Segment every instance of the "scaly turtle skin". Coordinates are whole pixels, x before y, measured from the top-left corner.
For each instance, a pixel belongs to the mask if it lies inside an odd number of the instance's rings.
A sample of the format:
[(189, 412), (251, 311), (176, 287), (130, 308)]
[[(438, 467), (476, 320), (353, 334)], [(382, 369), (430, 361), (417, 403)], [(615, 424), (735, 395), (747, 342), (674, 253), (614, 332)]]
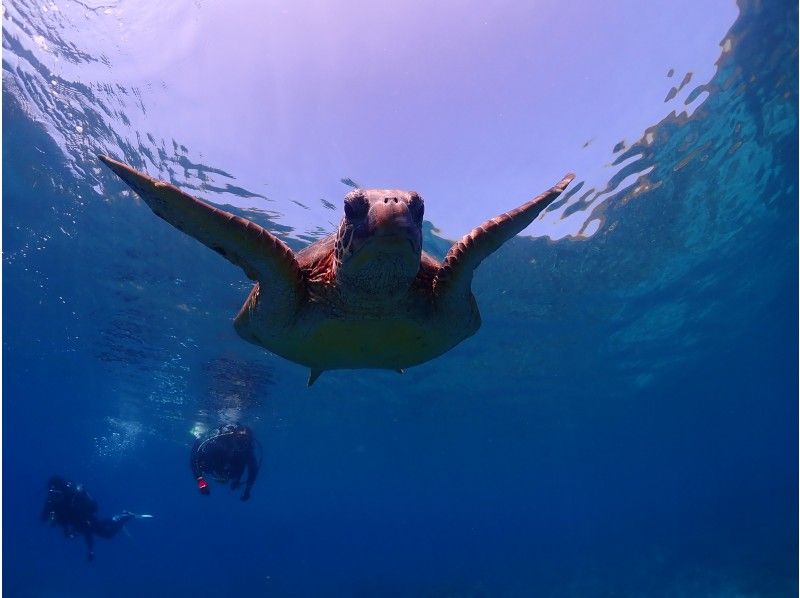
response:
[(158, 216), (236, 264), (256, 283), (233, 323), (238, 333), (246, 340), (311, 369), (309, 385), (325, 370), (363, 368), (399, 370), (426, 362), (442, 354), (476, 332), (480, 326), (480, 315), (471, 288), (473, 272), (488, 255), (529, 225), (570, 183), (575, 176), (569, 173), (556, 186), (519, 207), (481, 224), (452, 246), (441, 264), (422, 250), (423, 200), (417, 193), (397, 190), (355, 189), (345, 197), (343, 218), (337, 232), (296, 253), (274, 235), (252, 222), (206, 204), (167, 183), (152, 178), (106, 156), (98, 157), (140, 196)]

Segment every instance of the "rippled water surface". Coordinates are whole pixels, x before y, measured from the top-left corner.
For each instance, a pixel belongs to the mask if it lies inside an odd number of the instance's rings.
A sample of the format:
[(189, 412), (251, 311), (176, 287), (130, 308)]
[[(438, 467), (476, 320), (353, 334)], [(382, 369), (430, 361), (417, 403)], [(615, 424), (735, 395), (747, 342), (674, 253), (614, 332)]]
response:
[[(3, 20), (3, 591), (10, 596), (270, 595), (449, 596), (788, 596), (797, 595), (797, 6), (788, 2), (675, 2), (666, 8), (625, 1), (606, 8), (580, 2), (374, 7), (242, 2), (48, 2), (5, 2)], [(425, 249), (439, 258), (469, 228), (526, 200), (572, 169), (578, 175), (568, 192), (528, 229), (482, 264), (472, 285), (484, 319), (481, 331), (442, 357), (406, 372), (333, 371), (306, 389), (306, 370), (241, 341), (230, 324), (251, 285), (238, 269), (158, 219), (96, 160), (105, 152), (264, 226), (298, 249), (335, 229), (348, 185), (414, 187), (426, 197)], [(264, 468), (248, 504), (220, 488), (209, 498), (197, 496), (187, 464), (193, 433), (230, 420), (250, 424), (264, 445)], [(46, 478), (55, 472), (84, 481), (107, 514), (123, 508), (152, 512), (155, 519), (131, 523), (127, 534), (97, 545), (97, 561), (88, 564), (79, 540), (70, 542), (38, 521)]]

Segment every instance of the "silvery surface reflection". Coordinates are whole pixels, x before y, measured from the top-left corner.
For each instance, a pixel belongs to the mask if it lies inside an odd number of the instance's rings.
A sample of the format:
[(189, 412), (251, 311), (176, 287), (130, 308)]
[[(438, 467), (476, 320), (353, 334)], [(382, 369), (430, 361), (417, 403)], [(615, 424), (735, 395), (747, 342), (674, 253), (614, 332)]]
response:
[[(479, 223), (526, 200), (557, 181), (564, 172), (575, 171), (584, 190), (533, 225), (526, 233), (553, 237), (590, 236), (600, 225), (590, 212), (614, 194), (608, 184), (626, 165), (614, 163), (618, 154), (644, 136), (645, 129), (671, 112), (692, 112), (705, 98), (694, 92), (711, 78), (725, 32), (737, 12), (731, 0), (699, 3), (684, 1), (658, 7), (630, 1), (603, 8), (584, 2), (504, 3), (500, 5), (440, 3), (433, 7), (410, 3), (391, 7), (279, 2), (253, 7), (252, 3), (150, 2), (85, 3), (81, 2), (9, 3), (4, 14), (6, 86), (50, 132), (74, 170), (107, 196), (120, 192), (100, 171), (95, 154), (109, 153), (215, 203), (261, 209), (291, 237), (305, 243), (333, 229), (339, 215), (325, 208), (340, 205), (350, 176), (364, 186), (413, 188), (428, 197), (428, 217), (446, 238), (457, 238)], [(649, 170), (633, 167), (614, 188), (630, 186)]]

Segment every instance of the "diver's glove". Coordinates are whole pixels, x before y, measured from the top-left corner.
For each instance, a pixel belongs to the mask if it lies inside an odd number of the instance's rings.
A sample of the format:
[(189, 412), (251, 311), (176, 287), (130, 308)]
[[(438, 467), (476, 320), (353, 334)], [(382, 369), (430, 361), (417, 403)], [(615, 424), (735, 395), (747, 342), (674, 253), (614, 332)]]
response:
[(240, 500), (244, 501), (248, 501), (250, 498), (250, 490), (248, 489), (247, 488), (241, 497)]
[(197, 478), (197, 485), (199, 490), (201, 494), (205, 495), (209, 495), (210, 491), (209, 486), (202, 476)]

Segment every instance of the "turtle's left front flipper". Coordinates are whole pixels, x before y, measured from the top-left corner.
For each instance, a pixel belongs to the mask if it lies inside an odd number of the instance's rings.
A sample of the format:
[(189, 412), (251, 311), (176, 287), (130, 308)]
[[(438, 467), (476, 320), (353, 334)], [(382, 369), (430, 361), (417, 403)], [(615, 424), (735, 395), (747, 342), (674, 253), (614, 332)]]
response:
[(560, 182), (550, 189), (517, 208), (494, 218), (477, 227), (452, 246), (445, 257), (433, 282), (435, 295), (441, 298), (450, 293), (469, 292), (473, 273), (483, 260), (494, 252), (507, 241), (522, 231), (563, 192), (576, 175), (568, 173)]
[(143, 199), (155, 214), (176, 228), (193, 237), (243, 269), (248, 277), (261, 283), (272, 292), (281, 291), (284, 296), (298, 299), (302, 290), (302, 274), (293, 252), (285, 243), (257, 224), (207, 204), (185, 193), (169, 183), (157, 180), (107, 156), (97, 156)]

